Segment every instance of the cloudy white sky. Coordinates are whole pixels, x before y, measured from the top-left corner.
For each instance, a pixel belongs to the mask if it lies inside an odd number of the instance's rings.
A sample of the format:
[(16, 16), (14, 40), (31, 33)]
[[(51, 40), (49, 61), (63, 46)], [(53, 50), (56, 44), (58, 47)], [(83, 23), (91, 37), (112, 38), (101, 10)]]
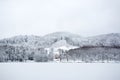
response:
[(102, 34), (111, 33), (120, 33), (120, 0), (0, 0), (0, 38), (11, 37), (11, 36), (20, 35), (46, 35), (44, 34), (60, 31), (64, 31), (76, 33), (80, 34), (82, 36), (90, 36)]

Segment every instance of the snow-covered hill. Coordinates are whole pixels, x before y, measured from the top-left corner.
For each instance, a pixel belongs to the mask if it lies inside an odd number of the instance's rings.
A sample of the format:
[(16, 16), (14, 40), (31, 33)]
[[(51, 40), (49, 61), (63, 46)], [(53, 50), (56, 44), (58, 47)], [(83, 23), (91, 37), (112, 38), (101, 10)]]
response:
[(0, 40), (0, 44), (6, 45), (10, 44), (8, 45), (18, 45), (22, 46), (20, 45), (24, 46), (39, 47), (51, 47), (53, 45), (55, 44), (53, 43), (57, 44), (55, 43), (61, 41), (59, 40), (63, 40), (67, 41), (68, 44), (72, 45), (71, 42), (72, 44), (72, 39), (79, 39), (80, 37), (81, 36), (77, 35), (67, 32), (57, 32), (53, 33), (46, 35), (42, 37), (38, 36), (30, 36), (24, 35), (26, 36), (23, 35), (17, 36), (10, 38), (8, 38)]
[[(82, 37), (81, 37), (78, 35), (73, 34), (65, 32), (57, 32), (55, 33), (49, 34), (45, 36), (41, 37), (37, 36), (26, 36), (28, 35), (22, 36), (17, 36), (10, 38), (0, 40), (0, 60), (1, 62), (14, 61), (20, 61), (33, 60), (37, 62), (44, 62), (58, 60), (56, 61), (72, 60), (81, 59), (85, 58), (86, 59), (81, 61), (86, 61), (87, 57), (89, 56), (90, 61), (96, 59), (94, 58), (101, 60), (106, 60), (110, 61), (111, 59), (115, 61), (120, 61), (119, 55), (120, 49), (120, 33), (115, 33), (100, 35), (92, 37), (86, 37), (88, 38)], [(107, 56), (107, 58), (103, 59), (103, 57)], [(100, 59), (98, 58), (102, 56), (102, 58)], [(81, 55), (79, 55), (80, 53)], [(82, 55), (82, 58), (81, 57)]]
[[(63, 40), (67, 41), (65, 42), (69, 44), (69, 45), (73, 45), (74, 46), (75, 45), (76, 47), (75, 43), (79, 43), (78, 42), (82, 37), (76, 34), (73, 34), (69, 32), (54, 32), (56, 33), (52, 33), (44, 36), (44, 39), (48, 41), (46, 42), (50, 44), (50, 47), (55, 43), (61, 40)], [(64, 42), (65, 41), (63, 41), (63, 42)]]
[(98, 46), (120, 46), (120, 33), (111, 33), (109, 34), (105, 34), (92, 37), (85, 38), (81, 40), (80, 45), (83, 46), (87, 45)]
[(46, 38), (64, 38), (68, 37), (75, 38), (82, 37), (80, 36), (79, 35), (68, 32), (53, 32), (55, 33), (51, 33), (44, 36)]
[(51, 46), (53, 48), (64, 46), (68, 47), (73, 45), (68, 44), (66, 41), (67, 40), (60, 40), (58, 41)]
[(120, 46), (120, 33), (117, 33), (105, 34), (92, 37), (87, 37), (87, 38), (79, 36), (79, 35), (74, 34), (67, 32), (56, 32), (54, 33), (53, 33), (46, 35), (42, 37), (38, 36), (26, 36), (28, 35), (22, 36), (17, 36), (10, 38), (0, 40), (0, 45), (16, 45), (23, 46), (38, 47), (45, 47), (45, 48), (60, 46), (58, 47), (63, 46), (79, 46), (77, 47), (82, 46), (92, 46), (90, 45), (95, 46)]

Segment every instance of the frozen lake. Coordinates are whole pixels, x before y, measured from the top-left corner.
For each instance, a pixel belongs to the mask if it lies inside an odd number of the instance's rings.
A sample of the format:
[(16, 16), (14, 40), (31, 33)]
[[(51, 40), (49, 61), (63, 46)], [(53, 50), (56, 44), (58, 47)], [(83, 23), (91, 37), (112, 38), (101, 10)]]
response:
[(118, 63), (0, 63), (0, 80), (120, 80), (120, 64)]

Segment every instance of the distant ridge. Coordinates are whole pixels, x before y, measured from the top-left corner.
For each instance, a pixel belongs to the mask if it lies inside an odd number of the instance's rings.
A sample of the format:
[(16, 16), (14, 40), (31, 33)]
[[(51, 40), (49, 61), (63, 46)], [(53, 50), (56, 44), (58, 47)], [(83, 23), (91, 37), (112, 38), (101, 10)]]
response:
[(96, 36), (90, 37), (82, 37), (77, 34), (73, 34), (69, 32), (54, 32), (56, 33), (51, 33), (41, 37), (42, 36), (33, 36), (21, 35), (9, 38), (3, 39), (0, 40), (0, 45), (14, 45), (12, 46), (16, 45), (23, 46), (38, 47), (50, 47), (62, 44), (73, 46), (88, 46), (86, 45), (91, 46), (89, 45), (94, 46), (102, 46), (100, 45), (107, 46), (120, 46), (120, 33), (116, 33), (104, 34)]

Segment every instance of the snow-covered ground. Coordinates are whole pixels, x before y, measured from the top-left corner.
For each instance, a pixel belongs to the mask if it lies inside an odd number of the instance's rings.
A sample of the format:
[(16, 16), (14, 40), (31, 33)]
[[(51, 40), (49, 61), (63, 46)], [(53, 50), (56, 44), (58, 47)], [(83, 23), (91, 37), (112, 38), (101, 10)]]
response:
[(120, 64), (118, 63), (0, 63), (0, 80), (120, 80)]

